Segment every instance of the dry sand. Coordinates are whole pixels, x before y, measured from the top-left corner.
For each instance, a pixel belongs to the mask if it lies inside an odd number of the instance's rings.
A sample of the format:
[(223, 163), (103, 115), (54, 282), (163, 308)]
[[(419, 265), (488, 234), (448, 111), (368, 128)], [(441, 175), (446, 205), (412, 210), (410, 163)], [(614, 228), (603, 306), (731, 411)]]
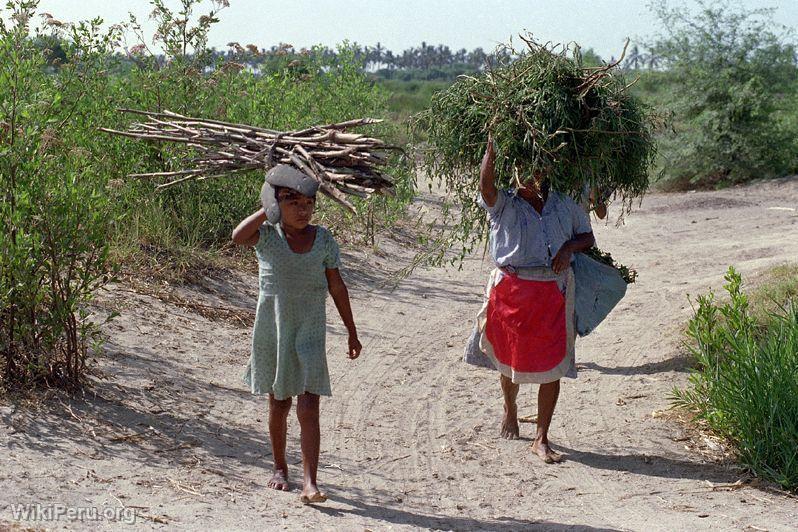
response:
[[(104, 375), (84, 398), (68, 400), (56, 394), (35, 409), (13, 402), (0, 404), (0, 523), (15, 523), (12, 505), (31, 504), (128, 509), (136, 513), (135, 528), (380, 530), (425, 528), (467, 530), (789, 530), (798, 526), (798, 500), (761, 484), (727, 487), (748, 476), (731, 464), (710, 459), (723, 450), (662, 412), (669, 407), (669, 390), (685, 383), (688, 375), (679, 332), (691, 313), (686, 295), (719, 288), (727, 266), (733, 264), (746, 276), (798, 257), (798, 180), (791, 179), (713, 192), (649, 195), (622, 227), (594, 223), (599, 244), (641, 274), (617, 309), (594, 333), (578, 342), (579, 379), (564, 383), (550, 438), (567, 457), (562, 465), (544, 465), (528, 450), (534, 424), (521, 424), (523, 440), (505, 441), (498, 437), (502, 401), (496, 373), (463, 365), (461, 355), (491, 263), (478, 257), (467, 260), (462, 270), (419, 269), (393, 292), (380, 286), (386, 271), (401, 265), (411, 257), (402, 241), (385, 239), (381, 256), (345, 255), (346, 275), (365, 351), (355, 363), (345, 359), (345, 333), (331, 305), (329, 309), (329, 356), (334, 396), (322, 402), (322, 451), (319, 480), (331, 499), (326, 504), (308, 508), (299, 503), (300, 462), (297, 424), (292, 414), (289, 439), (292, 493), (276, 493), (265, 488), (272, 469), (266, 430), (266, 400), (249, 395), (240, 378), (249, 353), (250, 329), (234, 320), (211, 321), (190, 310), (119, 286), (101, 297), (99, 314), (116, 307), (122, 315), (104, 328), (110, 340), (97, 364)], [(233, 273), (204, 278), (194, 287), (175, 290), (187, 303), (242, 309), (245, 317), (253, 312), (257, 288), (255, 276)], [(124, 526), (115, 521), (67, 520), (18, 522), (20, 527), (106, 529)], [(536, 389), (524, 385), (520, 395), (520, 417), (534, 414)]]

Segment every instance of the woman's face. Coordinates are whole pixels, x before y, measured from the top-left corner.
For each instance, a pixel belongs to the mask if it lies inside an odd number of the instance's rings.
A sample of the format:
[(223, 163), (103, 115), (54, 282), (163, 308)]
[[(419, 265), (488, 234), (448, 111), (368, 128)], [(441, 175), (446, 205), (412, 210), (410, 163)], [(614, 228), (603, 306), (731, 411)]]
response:
[(286, 226), (296, 229), (303, 229), (309, 225), (312, 217), (313, 211), (315, 207), (315, 197), (309, 197), (291, 189), (283, 188), (279, 190), (277, 198), (281, 213), (281, 223)]
[(546, 176), (544, 172), (537, 170), (528, 178), (523, 182), (519, 190), (523, 190), (532, 193), (537, 193), (541, 190), (541, 186)]

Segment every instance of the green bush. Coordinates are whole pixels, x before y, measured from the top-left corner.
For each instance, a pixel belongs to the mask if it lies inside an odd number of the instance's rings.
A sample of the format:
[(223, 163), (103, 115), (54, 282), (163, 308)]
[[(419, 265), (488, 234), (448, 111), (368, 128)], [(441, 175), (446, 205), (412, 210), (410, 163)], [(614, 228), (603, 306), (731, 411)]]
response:
[(781, 176), (795, 169), (798, 159), (795, 148), (796, 123), (782, 118), (784, 111), (795, 112), (787, 95), (794, 93), (798, 72), (795, 65), (795, 48), (773, 23), (771, 9), (747, 10), (727, 0), (712, 3), (697, 0), (697, 13), (685, 8), (671, 8), (664, 0), (655, 5), (664, 33), (652, 46), (652, 51), (663, 59), (673, 91), (660, 100), (660, 108), (672, 114), (672, 132), (660, 138), (660, 163), (666, 188), (682, 188), (686, 186), (725, 186), (754, 179)]
[(788, 299), (761, 322), (753, 317), (748, 298), (741, 290), (742, 279), (731, 267), (725, 277), (729, 302), (717, 303), (712, 293), (698, 298), (698, 306), (688, 328), (689, 347), (696, 360), (696, 368), (691, 375), (689, 389), (674, 391), (676, 403), (692, 410), (716, 432), (735, 444), (741, 462), (757, 474), (790, 490), (798, 489), (798, 363), (798, 301)]
[(45, 73), (45, 54), (30, 37), (29, 26), (37, 1), (18, 0), (7, 4), (10, 23), (0, 18), (0, 226), (0, 371), (4, 385), (38, 382), (77, 385), (84, 373), (89, 348), (96, 340), (96, 328), (88, 319), (86, 306), (96, 289), (107, 281), (109, 272), (107, 234), (113, 223), (104, 189), (104, 177), (92, 146), (90, 120), (92, 94), (104, 92), (106, 82), (102, 73), (115, 33), (100, 34), (100, 20), (74, 26), (64, 33), (63, 52), (69, 60), (57, 77)]

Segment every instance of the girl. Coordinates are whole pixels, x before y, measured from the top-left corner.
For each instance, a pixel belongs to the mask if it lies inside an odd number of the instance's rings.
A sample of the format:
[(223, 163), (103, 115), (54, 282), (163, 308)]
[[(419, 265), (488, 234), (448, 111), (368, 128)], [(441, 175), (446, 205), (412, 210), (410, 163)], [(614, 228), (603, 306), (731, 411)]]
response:
[(347, 289), (339, 272), (339, 248), (329, 231), (320, 226), (310, 225), (318, 182), (289, 165), (278, 165), (267, 172), (263, 195), (266, 210), (261, 209), (241, 222), (232, 233), (232, 240), (239, 245), (254, 246), (259, 263), (259, 297), (253, 334), (252, 353), (244, 379), (253, 394), (269, 394), (269, 431), (274, 463), (274, 474), (268, 484), (271, 489), (289, 491), (285, 451), (288, 415), (293, 397), (297, 396), (297, 416), (300, 424), (304, 482), (301, 498), (303, 503), (324, 502), (326, 497), (318, 488), (316, 482), (320, 443), (319, 397), (331, 395), (325, 348), (326, 319), (325, 312), (326, 291), (330, 294), (348, 332), (348, 357), (353, 360), (360, 355), (361, 348), (353, 318)]

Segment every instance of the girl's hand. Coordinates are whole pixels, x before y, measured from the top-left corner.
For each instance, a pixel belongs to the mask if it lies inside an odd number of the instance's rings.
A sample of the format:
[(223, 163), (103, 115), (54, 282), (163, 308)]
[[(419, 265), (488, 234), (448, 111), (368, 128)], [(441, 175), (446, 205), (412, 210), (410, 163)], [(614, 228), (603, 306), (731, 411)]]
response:
[(350, 359), (354, 359), (358, 358), (362, 350), (362, 346), (358, 339), (356, 334), (354, 335), (349, 335), (348, 342), (348, 355)]

